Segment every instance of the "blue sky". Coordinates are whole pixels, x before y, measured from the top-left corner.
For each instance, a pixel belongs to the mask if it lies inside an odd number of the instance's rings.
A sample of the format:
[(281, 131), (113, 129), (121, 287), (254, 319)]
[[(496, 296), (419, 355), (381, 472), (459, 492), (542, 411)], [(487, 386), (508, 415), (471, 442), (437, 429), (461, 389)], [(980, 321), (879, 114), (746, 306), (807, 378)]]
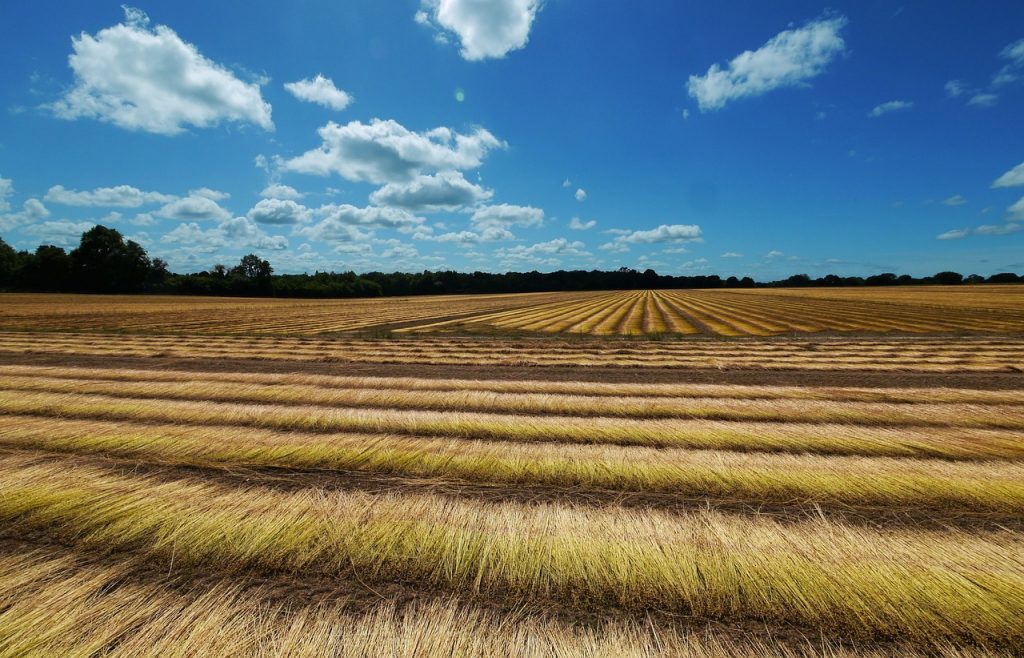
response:
[(248, 2), (63, 2), (37, 0), (0, 4), (0, 228), (0, 236), (20, 249), (48, 243), (70, 246), (95, 222), (117, 228), (181, 271), (196, 271), (256, 251), (282, 272), (325, 270), (510, 270), (633, 267), (674, 274), (713, 273), (771, 279), (799, 272), (844, 274), (1024, 271), (1024, 4), (1017, 2), (713, 2), (569, 0), (463, 0)]

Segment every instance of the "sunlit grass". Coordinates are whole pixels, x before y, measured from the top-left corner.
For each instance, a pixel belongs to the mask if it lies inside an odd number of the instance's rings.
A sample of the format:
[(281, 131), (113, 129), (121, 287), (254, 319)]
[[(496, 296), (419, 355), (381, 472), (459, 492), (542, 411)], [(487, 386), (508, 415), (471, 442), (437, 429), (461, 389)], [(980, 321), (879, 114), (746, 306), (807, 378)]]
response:
[(995, 514), (1024, 517), (1024, 463), (996, 462), (981, 463), (881, 458), (846, 458), (803, 455), (757, 454), (596, 446), (541, 445), (357, 434), (317, 435), (225, 427), (138, 426), (113, 423), (8, 416), (0, 418), (0, 445), (25, 449), (114, 456), (157, 464), (227, 468), (282, 468), (348, 471), (521, 487), (556, 487), (582, 494), (593, 491), (673, 494), (680, 497), (760, 504), (817, 504), (842, 509), (859, 506), (883, 509), (909, 508), (927, 510), (932, 514)]
[(1024, 544), (1012, 533), (969, 534), (958, 531), (871, 530), (823, 520), (786, 524), (750, 516), (731, 516), (710, 512), (676, 515), (647, 510), (594, 509), (554, 505), (484, 504), (425, 495), (373, 495), (357, 493), (280, 492), (220, 487), (207, 483), (122, 476), (89, 467), (44, 464), (8, 457), (0, 466), (0, 515), (8, 527), (30, 529), (95, 550), (139, 550), (161, 563), (222, 572), (256, 569), (294, 573), (353, 574), (367, 582), (412, 582), (449, 591), (511, 596), (535, 601), (546, 597), (586, 609), (610, 605), (638, 611), (653, 607), (708, 619), (743, 617), (865, 637), (887, 637), (911, 640), (962, 639), (1024, 649), (1024, 631), (1018, 621), (1024, 613)]

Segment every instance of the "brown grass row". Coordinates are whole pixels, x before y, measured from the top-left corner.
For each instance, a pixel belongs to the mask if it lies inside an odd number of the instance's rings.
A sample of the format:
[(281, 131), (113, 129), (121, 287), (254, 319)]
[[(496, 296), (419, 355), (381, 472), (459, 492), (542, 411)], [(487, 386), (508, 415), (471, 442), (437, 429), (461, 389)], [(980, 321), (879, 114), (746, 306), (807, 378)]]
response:
[(798, 340), (789, 345), (666, 343), (620, 346), (613, 344), (542, 344), (512, 342), (498, 346), (477, 341), (421, 342), (417, 339), (388, 341), (350, 340), (310, 342), (285, 338), (261, 341), (223, 337), (202, 341), (167, 336), (153, 337), (76, 334), (4, 334), (0, 336), (0, 352), (70, 354), (151, 357), (222, 358), (355, 362), (487, 365), (581, 366), (837, 370), (944, 372), (999, 372), (1024, 370), (1024, 343), (1006, 341), (988, 344), (951, 340), (948, 345), (902, 343), (895, 345), (849, 345), (839, 342), (804, 343)]
[(475, 390), (445, 391), (351, 388), (333, 389), (297, 384), (257, 384), (209, 381), (114, 381), (63, 376), (59, 377), (0, 375), (0, 390), (10, 393), (31, 392), (108, 396), (118, 398), (304, 406), (340, 409), (420, 410), (466, 414), (485, 413), (493, 414), (572, 417), (555, 420), (575, 423), (579, 417), (638, 419), (679, 419), (784, 423), (822, 423), (890, 427), (946, 427), (1024, 430), (1024, 406), (1000, 404), (978, 405), (948, 402), (942, 403), (918, 402), (914, 404), (803, 399), (799, 400), (707, 398), (594, 397), (548, 393), (501, 393)]
[(654, 511), (582, 508), (553, 505), (485, 504), (421, 495), (375, 495), (347, 492), (320, 493), (227, 488), (189, 479), (159, 481), (143, 477), (125, 477), (91, 467), (44, 463), (9, 457), (0, 462), (0, 516), (10, 528), (35, 531), (94, 550), (136, 550), (166, 565), (225, 573), (247, 570), (357, 578), (365, 583), (404, 582), (445, 590), (536, 601), (549, 598), (588, 610), (614, 606), (638, 612), (654, 607), (703, 619), (750, 619), (772, 624), (790, 624), (835, 636), (897, 639), (910, 642), (963, 641), (1024, 650), (1024, 631), (1018, 621), (1024, 613), (1024, 544), (1012, 532), (969, 534), (958, 531), (875, 530), (822, 520), (793, 524), (707, 512), (679, 516)]
[(149, 464), (228, 469), (296, 469), (343, 475), (349, 472), (521, 488), (525, 491), (554, 487), (582, 498), (611, 491), (623, 494), (673, 494), (681, 503), (705, 500), (730, 504), (792, 506), (798, 510), (813, 505), (839, 512), (851, 509), (883, 511), (918, 509), (931, 519), (994, 515), (1001, 519), (1024, 519), (1024, 464), (1017, 462), (953, 462), (941, 460), (848, 457), (653, 449), (637, 447), (537, 444), (364, 434), (317, 434), (261, 430), (245, 427), (196, 427), (13, 416), (0, 416), (0, 446), (13, 449), (110, 456)]
[(611, 383), (578, 381), (447, 379), (439, 378), (346, 376), (293, 373), (211, 372), (181, 370), (102, 368), (20, 365), (0, 365), (0, 376), (29, 377), (134, 382), (204, 383), (209, 382), (257, 385), (288, 385), (314, 387), (320, 389), (391, 391), (478, 392), (508, 394), (547, 394), (593, 398), (710, 398), (734, 400), (805, 400), (861, 402), (880, 402), (904, 404), (933, 403), (955, 403), (977, 405), (1024, 405), (1024, 390), (983, 390), (948, 388), (875, 388), (744, 385)]
[(280, 583), (249, 579), (191, 581), (179, 572), (154, 572), (141, 560), (132, 557), (119, 563), (87, 558), (58, 547), (14, 545), (0, 554), (0, 655), (83, 658), (100, 654), (112, 658), (155, 658), (167, 656), (330, 658), (450, 658), (454, 656), (469, 658), (652, 658), (666, 656), (698, 658), (881, 658), (897, 653), (908, 658), (994, 658), (1007, 653), (935, 642), (922, 650), (905, 643), (864, 648), (818, 638), (789, 638), (730, 630), (678, 630), (666, 622), (623, 620), (579, 626), (543, 613), (503, 616), (485, 608), (440, 596), (400, 605), (387, 601), (365, 606), (333, 591), (307, 593), (295, 587), (296, 595), (282, 597)]
[(316, 432), (358, 432), (446, 437), (534, 443), (556, 443), (631, 445), (660, 448), (680, 448), (845, 455), (923, 457), (954, 459), (1019, 459), (1024, 451), (1024, 431), (1004, 429), (999, 430), (956, 427), (896, 427), (835, 424), (769, 423), (696, 420), (654, 420), (537, 416), (382, 409), (341, 409), (328, 407), (202, 402), (61, 393), (1, 391), (0, 413), (86, 419), (181, 423), (196, 425), (235, 425), (280, 430)]

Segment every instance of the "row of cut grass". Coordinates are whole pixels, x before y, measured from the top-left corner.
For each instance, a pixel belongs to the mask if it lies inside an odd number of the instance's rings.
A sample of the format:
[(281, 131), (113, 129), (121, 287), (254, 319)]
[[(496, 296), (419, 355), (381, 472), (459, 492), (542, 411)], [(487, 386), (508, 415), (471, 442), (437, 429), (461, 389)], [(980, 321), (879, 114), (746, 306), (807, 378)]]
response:
[(842, 511), (857, 507), (878, 510), (919, 509), (938, 519), (968, 515), (997, 515), (1001, 518), (1024, 518), (1024, 464), (1003, 462), (968, 462), (648, 449), (599, 446), (538, 445), (356, 434), (325, 435), (276, 432), (237, 427), (188, 427), (0, 416), (0, 446), (19, 449), (114, 456), (153, 464), (198, 467), (308, 469), (366, 473), (524, 488), (555, 487), (578, 496), (598, 492), (671, 494), (680, 498), (758, 505), (816, 506)]
[(370, 409), (333, 409), (328, 407), (238, 404), (16, 391), (0, 391), (0, 413), (86, 419), (181, 423), (196, 425), (231, 425), (315, 432), (356, 432), (435, 436), (520, 442), (562, 442), (727, 450), (877, 456), (932, 457), (951, 459), (1019, 459), (1024, 453), (1024, 434), (1016, 430), (934, 427), (901, 428), (828, 424), (772, 423), (560, 417)]
[(930, 403), (934, 404), (1007, 405), (1024, 406), (1024, 390), (985, 390), (950, 388), (876, 388), (756, 385), (609, 383), (577, 380), (571, 381), (515, 379), (505, 380), (355, 376), (294, 373), (262, 373), (227, 371), (204, 371), (21, 365), (0, 365), (0, 377), (35, 377), (74, 380), (91, 380), (137, 382), (195, 382), (201, 385), (210, 382), (258, 385), (290, 385), (334, 389), (457, 392), (524, 393), (592, 397), (643, 398), (710, 398), (734, 400), (811, 400), (845, 402), (882, 402), (898, 404)]
[(588, 610), (616, 606), (635, 611), (656, 608), (704, 619), (750, 619), (772, 624), (793, 624), (821, 633), (859, 638), (891, 638), (918, 644), (948, 639), (1024, 651), (1024, 543), (1011, 532), (969, 534), (958, 531), (882, 531), (825, 521), (783, 524), (756, 517), (738, 517), (709, 512), (678, 516), (647, 510), (590, 509), (555, 505), (483, 504), (424, 495), (381, 495), (225, 489), (205, 482), (120, 476), (96, 468), (5, 458), (0, 463), (0, 517), (9, 528), (42, 533), (90, 549), (138, 551), (165, 565), (227, 573), (254, 570), (353, 576), (364, 582), (404, 582), (451, 591), (536, 600), (547, 597)]
[[(88, 559), (54, 547), (40, 547), (31, 551), (0, 555), (0, 656), (60, 656), (70, 658), (161, 658), (166, 656), (320, 658), (368, 658), (387, 655), (392, 658), (632, 658), (685, 657), (694, 658), (884, 658), (896, 652), (906, 658), (1003, 658), (1010, 654), (935, 641), (919, 648), (906, 643), (865, 648), (825, 638), (777, 637), (765, 632), (678, 629), (664, 622), (625, 619), (581, 625), (535, 611), (506, 614), (449, 598), (429, 597), (400, 605), (387, 600), (371, 605), (352, 604), (343, 596), (303, 594), (303, 583), (262, 584), (242, 579), (227, 580), (193, 579), (179, 572), (155, 574), (136, 558), (116, 564)], [(292, 587), (297, 595), (282, 600), (281, 589)]]
[(580, 417), (608, 417), (628, 419), (686, 419), (788, 423), (835, 423), (870, 426), (928, 426), (1024, 430), (1024, 406), (917, 403), (913, 404), (820, 400), (784, 400), (701, 398), (592, 397), (545, 393), (498, 393), (486, 391), (416, 391), (397, 389), (331, 388), (294, 384), (255, 384), (211, 381), (161, 382), (0, 375), (0, 390), (12, 392), (70, 393), (144, 399), (285, 405), (314, 405), (335, 408), (361, 408)]
[(164, 336), (157, 340), (142, 340), (134, 336), (85, 336), (69, 339), (62, 334), (24, 334), (14, 337), (9, 334), (0, 338), (0, 352), (65, 354), (128, 357), (224, 358), (299, 361), (323, 361), (487, 366), (504, 365), (767, 369), (778, 370), (842, 370), (930, 372), (1001, 372), (1020, 369), (1024, 359), (1024, 351), (1019, 346), (1008, 348), (984, 348), (966, 343), (953, 349), (904, 345), (900, 352), (855, 350), (848, 353), (828, 343), (816, 344), (813, 351), (802, 345), (789, 350), (763, 350), (749, 344), (720, 346), (710, 350), (696, 343), (660, 342), (657, 347), (611, 346), (507, 345), (498, 349), (480, 344), (423, 345), (403, 340), (387, 343), (377, 341), (313, 344), (286, 338), (253, 347), (250, 340), (183, 342), (176, 337)]

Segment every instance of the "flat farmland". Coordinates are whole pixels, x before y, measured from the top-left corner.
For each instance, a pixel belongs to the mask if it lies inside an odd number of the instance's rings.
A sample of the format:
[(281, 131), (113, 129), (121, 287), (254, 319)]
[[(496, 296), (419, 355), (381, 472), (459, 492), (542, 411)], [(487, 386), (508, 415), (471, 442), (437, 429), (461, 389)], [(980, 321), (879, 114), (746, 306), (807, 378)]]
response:
[(324, 335), (393, 332), (401, 334), (470, 333), (595, 335), (763, 336), (829, 333), (846, 334), (936, 334), (955, 333), (1024, 334), (1024, 285), (983, 286), (863, 288), (580, 292), (439, 296), (376, 299), (318, 300), (0, 294), (4, 314), (0, 319), (0, 330), (63, 331), (262, 335)]
[(1024, 654), (1024, 341), (1019, 286), (956, 289), (641, 291), (337, 301), (0, 295), (0, 656), (139, 656), (1012, 656)]

